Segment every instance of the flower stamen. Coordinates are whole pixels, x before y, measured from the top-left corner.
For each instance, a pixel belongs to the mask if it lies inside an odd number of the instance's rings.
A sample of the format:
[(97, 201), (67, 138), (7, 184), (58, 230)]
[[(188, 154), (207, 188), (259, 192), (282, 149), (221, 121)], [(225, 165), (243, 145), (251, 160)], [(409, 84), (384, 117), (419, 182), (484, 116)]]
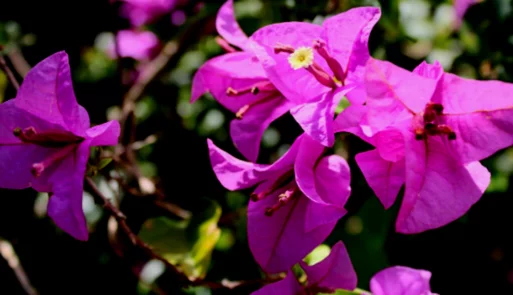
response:
[(294, 70), (297, 70), (301, 68), (307, 68), (313, 65), (314, 57), (313, 51), (312, 48), (308, 47), (299, 47), (290, 55), (288, 59), (289, 63)]
[(255, 95), (259, 94), (261, 92), (272, 92), (277, 91), (273, 84), (270, 81), (266, 80), (264, 81), (258, 82), (248, 87), (240, 89), (236, 89), (232, 87), (228, 87), (225, 93), (229, 96), (239, 96), (244, 94), (251, 93)]
[(41, 162), (32, 164), (31, 172), (34, 177), (38, 177), (43, 173), (45, 169), (51, 166), (61, 159), (63, 158), (73, 151), (77, 146), (78, 145), (73, 144), (71, 145), (65, 146), (65, 147), (57, 150), (48, 157)]
[[(304, 68), (312, 74), (316, 79), (321, 84), (330, 88), (335, 88), (338, 86), (344, 85), (338, 77), (333, 77), (324, 69), (318, 64), (314, 60), (314, 52), (312, 48), (303, 46), (296, 49), (288, 45), (278, 44), (274, 48), (275, 53), (289, 53), (288, 62), (292, 69), (297, 70)], [(332, 63), (334, 67), (335, 65), (336, 61), (333, 59)], [(341, 69), (337, 72), (343, 72)]]
[(290, 170), (285, 173), (276, 179), (270, 187), (262, 191), (257, 193), (253, 192), (250, 196), (250, 199), (255, 202), (263, 199), (275, 191), (286, 186), (290, 186), (292, 181), (293, 181), (294, 174), (292, 170)]
[(63, 131), (59, 130), (43, 132), (37, 132), (33, 125), (24, 129), (17, 127), (13, 129), (14, 136), (18, 137), (22, 142), (34, 144), (46, 147), (62, 147), (69, 144), (80, 143), (84, 138), (77, 136), (72, 133), (68, 131)]
[(339, 62), (334, 58), (330, 55), (326, 47), (326, 43), (322, 40), (315, 40), (314, 43), (314, 47), (319, 54), (320, 55), (325, 59), (328, 64), (328, 65), (334, 74), (333, 80), (334, 80), (336, 84), (341, 85), (345, 84), (343, 82), (345, 78), (345, 74), (343, 69)]
[(279, 209), (283, 207), (291, 200), (296, 196), (298, 191), (297, 186), (296, 187), (294, 183), (293, 187), (290, 188), (278, 196), (278, 203), (274, 204), (273, 206), (266, 208), (265, 213), (266, 216), (271, 216)]
[(226, 51), (224, 52), (230, 53), (237, 52), (237, 50), (230, 45), (226, 40), (219, 36), (218, 35), (215, 39), (216, 43), (224, 50)]
[(428, 135), (432, 136), (437, 135), (447, 135), (449, 140), (456, 140), (456, 134), (449, 126), (444, 124), (440, 124), (440, 118), (443, 114), (443, 105), (436, 103), (431, 102), (426, 105), (424, 112), (422, 116), (423, 120), (423, 128), (415, 128), (415, 136), (416, 140), (421, 140), (426, 139)]

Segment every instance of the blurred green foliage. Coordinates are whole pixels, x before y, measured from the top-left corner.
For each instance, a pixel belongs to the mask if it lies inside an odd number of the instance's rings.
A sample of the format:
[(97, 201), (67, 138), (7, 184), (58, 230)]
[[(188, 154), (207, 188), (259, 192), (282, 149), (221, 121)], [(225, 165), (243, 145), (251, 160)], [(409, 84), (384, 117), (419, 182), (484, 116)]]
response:
[(211, 253), (221, 237), (221, 229), (218, 228), (217, 224), (221, 215), (221, 209), (219, 205), (209, 199), (202, 199), (204, 204), (198, 204), (199, 207), (204, 207), (203, 211), (196, 212), (190, 220), (176, 221), (163, 217), (156, 218), (147, 220), (142, 227), (139, 236), (147, 243), (160, 255), (171, 263), (180, 267), (190, 279), (205, 278), (211, 258)]

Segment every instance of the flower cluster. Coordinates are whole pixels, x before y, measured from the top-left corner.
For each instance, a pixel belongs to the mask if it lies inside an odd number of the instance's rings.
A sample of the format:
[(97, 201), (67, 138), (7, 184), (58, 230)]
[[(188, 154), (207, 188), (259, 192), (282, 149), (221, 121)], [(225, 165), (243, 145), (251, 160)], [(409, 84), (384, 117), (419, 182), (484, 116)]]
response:
[[(368, 47), (369, 35), (382, 14), (377, 7), (358, 7), (326, 19), (322, 25), (300, 22), (290, 22), (267, 25), (248, 37), (236, 22), (232, 0), (228, 0), (221, 8), (217, 17), (218, 43), (227, 53), (208, 61), (198, 70), (193, 80), (191, 103), (208, 91), (221, 104), (235, 114), (229, 128), (233, 144), (248, 161), (235, 158), (208, 141), (211, 163), (218, 180), (228, 191), (255, 187), (248, 209), (248, 236), (250, 249), (259, 265), (268, 273), (290, 272), (284, 280), (267, 286), (255, 294), (312, 294), (311, 289), (333, 290), (337, 288), (352, 289), (356, 287), (356, 281), (343, 246), (337, 244), (329, 258), (318, 265), (303, 267), (309, 280), (301, 285), (289, 270), (329, 236), (338, 220), (346, 214), (344, 207), (351, 193), (349, 167), (345, 159), (327, 152), (334, 145), (336, 133), (350, 132), (376, 148), (356, 155), (356, 161), (370, 186), (385, 208), (391, 207), (404, 185), (404, 194), (395, 227), (398, 233), (413, 234), (441, 227), (464, 215), (480, 198), (490, 183), (490, 173), (479, 161), (513, 144), (513, 85), (498, 81), (479, 81), (462, 78), (444, 71), (439, 63), (422, 63), (411, 72), (389, 62), (371, 58)], [(273, 121), (288, 111), (304, 131), (276, 163), (268, 165), (256, 163), (263, 133)], [(429, 294), (429, 273), (398, 267), (378, 273), (371, 283), (373, 294)], [(336, 116), (335, 111), (344, 96), (351, 105)], [(337, 269), (329, 266), (337, 260)], [(340, 274), (343, 278), (330, 278)]]

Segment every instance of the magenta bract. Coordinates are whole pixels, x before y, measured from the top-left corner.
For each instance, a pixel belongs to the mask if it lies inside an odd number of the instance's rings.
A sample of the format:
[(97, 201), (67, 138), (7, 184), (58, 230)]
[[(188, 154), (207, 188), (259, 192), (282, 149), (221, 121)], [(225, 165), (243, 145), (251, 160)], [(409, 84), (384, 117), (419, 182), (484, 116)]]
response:
[(80, 240), (88, 240), (87, 224), (82, 209), (82, 200), (84, 176), (91, 146), (116, 145), (120, 131), (119, 122), (113, 121), (90, 128), (89, 116), (85, 109), (77, 103), (73, 90), (67, 54), (61, 50), (37, 64), (26, 76), (17, 94), (16, 98), (0, 104), (0, 170), (4, 171), (0, 176), (0, 188), (21, 189), (31, 187), (40, 192), (48, 192), (50, 196), (48, 207), (48, 214), (61, 229)]
[(272, 165), (255, 164), (239, 160), (221, 150), (209, 141), (210, 158), (213, 169), (222, 185), (232, 191), (257, 186), (251, 197), (251, 201), (248, 208), (248, 236), (250, 248), (256, 260), (265, 271), (272, 273), (285, 271), (300, 260), (322, 242), (329, 235), (339, 219), (346, 213), (344, 206), (350, 194), (350, 174), (348, 165), (344, 159), (335, 155), (323, 157), (324, 147), (308, 136), (304, 134), (296, 140), (287, 153)]

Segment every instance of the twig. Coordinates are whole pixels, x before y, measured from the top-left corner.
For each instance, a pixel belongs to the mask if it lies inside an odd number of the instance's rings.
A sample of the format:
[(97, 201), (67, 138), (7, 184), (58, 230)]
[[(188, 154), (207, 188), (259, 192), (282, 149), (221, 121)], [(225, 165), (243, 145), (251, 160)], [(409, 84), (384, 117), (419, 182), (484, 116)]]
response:
[(32, 295), (38, 295), (37, 290), (31, 285), (30, 281), (23, 268), (16, 253), (15, 252), (11, 244), (7, 240), (0, 239), (0, 254), (8, 263), (8, 264), (14, 272), (18, 280), (23, 288), (27, 294)]
[(199, 32), (209, 27), (210, 19), (214, 17), (213, 15), (209, 15), (206, 17), (201, 17), (188, 27), (178, 40), (172, 40), (167, 42), (159, 54), (152, 60), (144, 66), (135, 82), (124, 96), (122, 106), (122, 117), (120, 121), (121, 125), (121, 134), (126, 136), (126, 122), (131, 114), (132, 114), (135, 107), (135, 104), (151, 81), (170, 63), (178, 61), (178, 57), (181, 56), (181, 53), (185, 52), (190, 45), (195, 43), (203, 35)]
[(0, 54), (0, 67), (6, 74), (10, 82), (16, 90), (18, 90), (20, 86), (13, 73), (11, 70), (8, 66), (4, 57), (3, 54)]
[(178, 217), (185, 220), (190, 219), (193, 214), (189, 211), (184, 209), (175, 204), (160, 199), (165, 199), (165, 195), (157, 189), (154, 194), (145, 194), (132, 187), (125, 183), (124, 179), (117, 177), (107, 176), (116, 181), (121, 187), (132, 195), (139, 197), (143, 197), (153, 201), (154, 205), (169, 212)]
[(174, 272), (178, 281), (184, 284), (184, 286), (192, 285), (193, 283), (188, 278), (188, 277), (179, 270), (160, 255), (156, 253), (143, 241), (132, 231), (126, 222), (126, 216), (105, 197), (99, 190), (94, 182), (90, 177), (86, 177), (85, 182), (88, 187), (95, 198), (103, 203), (104, 208), (115, 218), (120, 227), (123, 231), (128, 237), (134, 246), (139, 248), (152, 258), (157, 259), (163, 262), (168, 268)]
[(206, 281), (201, 279), (191, 280), (182, 272), (167, 260), (158, 254), (135, 234), (126, 223), (126, 216), (103, 195), (90, 177), (85, 177), (85, 183), (95, 199), (103, 203), (104, 208), (115, 218), (118, 224), (123, 231), (129, 238), (133, 245), (144, 251), (150, 257), (161, 261), (174, 273), (176, 281), (181, 284), (181, 287), (194, 286), (205, 286), (215, 291), (215, 294), (241, 294), (239, 290), (246, 288), (256, 289), (258, 287), (264, 284), (274, 282), (278, 278), (259, 279), (246, 281), (234, 282), (222, 281), (224, 282), (214, 282)]
[(16, 46), (14, 46), (7, 52), (7, 56), (9, 57), (14, 68), (20, 76), (24, 78), (31, 68), (31, 67), (26, 60), (21, 52), (20, 48)]
[(135, 107), (135, 102), (139, 99), (146, 87), (165, 67), (170, 59), (177, 51), (177, 46), (176, 41), (172, 40), (167, 43), (162, 50), (159, 55), (150, 62), (143, 68), (135, 82), (128, 91), (124, 97), (122, 107), (122, 120), (121, 124), (123, 130), (128, 117), (132, 112)]

